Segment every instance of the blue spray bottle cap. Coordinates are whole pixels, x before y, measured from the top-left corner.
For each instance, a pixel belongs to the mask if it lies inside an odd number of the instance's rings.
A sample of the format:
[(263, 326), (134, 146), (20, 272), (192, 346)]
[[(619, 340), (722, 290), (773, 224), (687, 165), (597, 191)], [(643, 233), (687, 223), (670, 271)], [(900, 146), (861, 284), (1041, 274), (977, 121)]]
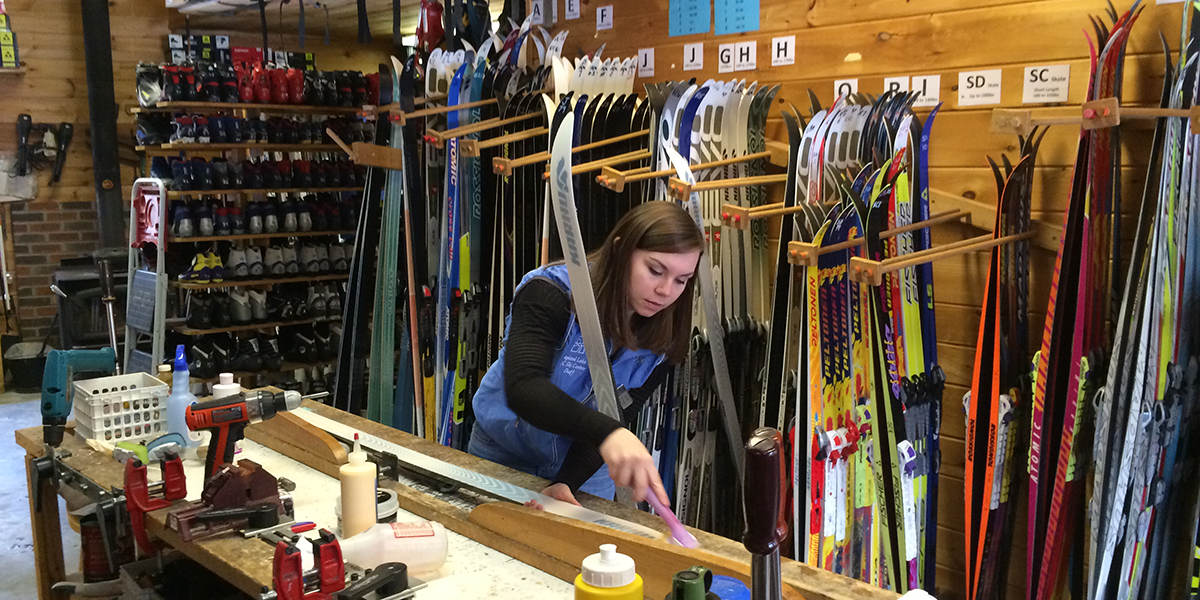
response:
[(174, 371), (178, 372), (182, 371), (184, 372), (188, 371), (188, 367), (185, 349), (185, 346), (181, 344), (177, 346), (174, 364)]

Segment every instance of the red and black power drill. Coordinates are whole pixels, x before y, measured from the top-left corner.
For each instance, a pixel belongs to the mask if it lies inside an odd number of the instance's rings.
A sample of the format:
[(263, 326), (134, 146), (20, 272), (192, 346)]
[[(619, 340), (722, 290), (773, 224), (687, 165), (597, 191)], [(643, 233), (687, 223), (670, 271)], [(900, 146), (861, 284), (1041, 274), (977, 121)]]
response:
[(243, 439), (246, 426), (272, 418), (279, 412), (293, 410), (301, 405), (302, 397), (298, 391), (269, 392), (264, 389), (190, 405), (186, 410), (186, 422), (190, 430), (197, 432), (208, 430), (211, 434), (205, 469), (205, 481), (211, 478), (221, 466), (232, 462), (237, 441)]

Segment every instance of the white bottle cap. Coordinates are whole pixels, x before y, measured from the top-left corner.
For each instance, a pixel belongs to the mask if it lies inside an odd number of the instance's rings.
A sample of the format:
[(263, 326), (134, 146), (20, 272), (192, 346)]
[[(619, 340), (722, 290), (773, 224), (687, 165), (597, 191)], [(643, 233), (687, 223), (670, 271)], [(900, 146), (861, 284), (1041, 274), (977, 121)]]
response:
[(233, 373), (224, 372), (219, 374), (219, 385), (229, 385), (233, 384)]
[(589, 585), (600, 588), (616, 588), (631, 584), (635, 578), (635, 564), (632, 558), (616, 552), (616, 546), (612, 544), (604, 544), (600, 547), (600, 553), (591, 555), (583, 560), (581, 572), (583, 581)]
[(170, 373), (172, 369), (171, 365), (159, 364), (157, 369), (159, 373)]

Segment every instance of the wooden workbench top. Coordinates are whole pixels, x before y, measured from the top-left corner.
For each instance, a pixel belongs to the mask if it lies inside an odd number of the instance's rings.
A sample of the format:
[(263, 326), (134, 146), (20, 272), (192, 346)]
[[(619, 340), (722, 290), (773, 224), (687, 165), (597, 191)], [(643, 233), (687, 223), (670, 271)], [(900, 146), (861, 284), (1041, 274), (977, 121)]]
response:
[[(227, 535), (184, 544), (177, 534), (165, 526), (167, 508), (147, 514), (147, 530), (176, 549), (186, 546), (185, 553), (247, 593), (255, 595), (271, 582), (272, 547), (259, 540)], [(578, 565), (555, 560), (544, 553), (492, 531), (472, 521), (469, 510), (446, 503), (394, 482), (380, 481), (383, 485), (398, 492), (402, 508), (425, 518), (442, 522), (448, 528), (565, 580), (578, 573)], [(304, 406), (320, 415), (437, 459), (538, 492), (547, 485), (546, 481), (306, 399)], [(782, 566), (784, 580), (802, 593), (807, 600), (889, 600), (897, 598), (896, 594), (784, 558)], [(123, 466), (108, 455), (96, 451), (73, 435), (68, 435), (60, 448), (72, 453), (62, 461), (106, 488), (123, 487)], [(282, 419), (273, 420), (248, 427), (247, 438), (300, 461), (317, 470), (336, 477), (337, 464), (281, 432)], [(581, 493), (579, 500), (585, 507), (660, 531), (666, 531), (660, 518), (632, 508)], [(693, 529), (703, 551), (734, 563), (749, 565), (750, 556), (739, 542)], [(44, 452), (41, 427), (33, 427), (15, 431), (16, 442), (30, 454), (40, 457)], [(189, 478), (189, 496), (196, 484)], [(697, 564), (703, 564), (702, 555), (697, 555)]]

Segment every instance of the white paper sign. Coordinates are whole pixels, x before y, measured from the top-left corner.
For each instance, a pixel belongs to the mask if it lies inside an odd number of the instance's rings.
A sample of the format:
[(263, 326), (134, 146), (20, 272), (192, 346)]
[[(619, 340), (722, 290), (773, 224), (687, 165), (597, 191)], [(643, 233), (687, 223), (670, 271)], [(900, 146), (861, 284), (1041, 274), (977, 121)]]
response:
[(703, 70), (703, 43), (691, 43), (684, 46), (683, 70), (688, 71)]
[(940, 101), (940, 75), (931, 75), (927, 76), (913, 76), (911, 80), (911, 90), (919, 92), (917, 99), (913, 102), (913, 107), (932, 107), (937, 105)]
[(834, 80), (834, 96), (835, 98), (850, 94), (858, 93), (858, 79)]
[(795, 35), (790, 36), (778, 37), (772, 39), (771, 46), (771, 66), (783, 66), (795, 64)]
[(748, 71), (756, 69), (757, 47), (757, 41), (747, 41), (745, 42), (737, 42), (735, 46), (734, 71)]
[(544, 3), (540, 0), (534, 0), (531, 4), (531, 10), (530, 15), (531, 23), (535, 25), (542, 25), (544, 22), (544, 16), (543, 12), (544, 8)]
[(1023, 104), (1038, 103), (1063, 102), (1068, 101), (1070, 77), (1070, 65), (1062, 65), (1026, 67), (1024, 73), (1023, 98)]
[(971, 106), (999, 104), (1001, 100), (1001, 86), (1002, 72), (999, 68), (989, 70), (960, 72), (958, 84), (958, 106)]
[(901, 93), (909, 91), (909, 77), (905, 76), (899, 77), (889, 77), (884, 79), (884, 91), (885, 93), (889, 91), (897, 93)]
[(734, 62), (736, 51), (736, 43), (724, 43), (719, 45), (718, 60), (718, 73), (729, 73), (734, 71)]
[(564, 0), (565, 4), (565, 17), (567, 20), (571, 20), (580, 18), (580, 0)]
[(597, 7), (596, 18), (597, 22), (596, 31), (605, 30), (609, 30), (613, 28), (613, 7), (612, 5)]
[(638, 62), (637, 73), (638, 77), (654, 77), (654, 48), (638, 49)]

